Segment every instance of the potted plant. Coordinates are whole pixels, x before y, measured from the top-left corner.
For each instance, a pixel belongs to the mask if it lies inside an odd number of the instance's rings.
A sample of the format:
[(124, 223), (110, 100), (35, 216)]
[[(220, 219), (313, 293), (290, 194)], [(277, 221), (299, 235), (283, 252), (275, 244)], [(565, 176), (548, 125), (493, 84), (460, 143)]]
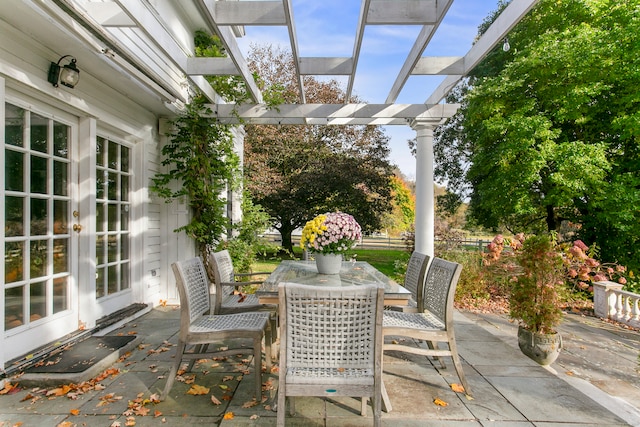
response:
[(301, 248), (315, 254), (316, 263), (319, 273), (324, 274), (338, 274), (340, 270), (344, 253), (357, 245), (362, 236), (360, 226), (353, 216), (342, 212), (319, 214), (312, 220), (307, 222), (303, 229), (300, 244)]
[(519, 346), (523, 353), (542, 365), (552, 364), (558, 356), (562, 345), (561, 335), (555, 329), (561, 321), (563, 313), (560, 307), (564, 288), (563, 259), (556, 249), (552, 237), (548, 235), (539, 236), (531, 236), (524, 240), (522, 247), (516, 256), (520, 271), (513, 277), (509, 300), (509, 316), (519, 322), (518, 335)]

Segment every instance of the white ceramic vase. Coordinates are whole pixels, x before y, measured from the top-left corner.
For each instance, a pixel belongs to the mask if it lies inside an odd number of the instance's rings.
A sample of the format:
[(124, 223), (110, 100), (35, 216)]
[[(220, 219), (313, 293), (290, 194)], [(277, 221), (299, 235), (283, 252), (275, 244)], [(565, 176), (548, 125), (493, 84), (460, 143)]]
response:
[(320, 274), (339, 274), (342, 264), (342, 254), (321, 254), (317, 253), (319, 254), (314, 254), (317, 269)]

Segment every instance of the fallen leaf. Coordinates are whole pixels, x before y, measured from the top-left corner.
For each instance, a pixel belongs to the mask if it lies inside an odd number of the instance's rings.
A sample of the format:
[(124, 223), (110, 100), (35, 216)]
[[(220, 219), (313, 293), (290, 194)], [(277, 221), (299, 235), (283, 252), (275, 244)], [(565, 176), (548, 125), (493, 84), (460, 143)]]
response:
[(0, 395), (3, 395), (12, 394), (19, 390), (17, 390), (17, 383), (16, 385), (10, 384), (12, 383), (7, 382), (2, 390), (0, 390)]
[(435, 398), (433, 402), (435, 404), (439, 406), (444, 407), (448, 406), (448, 403), (438, 398)]
[(456, 383), (452, 383), (450, 386), (453, 391), (457, 393), (464, 393), (465, 391), (464, 387), (461, 385)]
[(210, 389), (206, 387), (193, 384), (189, 390), (188, 389), (187, 394), (192, 395), (204, 395), (209, 393)]
[(222, 377), (222, 382), (224, 382), (229, 381), (234, 379), (234, 376), (230, 375), (229, 375)]
[(79, 409), (71, 409), (70, 412), (70, 414), (75, 416), (79, 415), (80, 411)]
[(155, 410), (154, 413), (154, 418), (155, 418), (159, 417), (163, 415), (162, 412), (161, 412), (157, 410)]
[(234, 415), (233, 412), (228, 412), (224, 414), (223, 419), (225, 420), (229, 420), (234, 419)]
[(242, 405), (242, 408), (250, 408), (255, 406), (258, 404), (257, 400), (253, 399), (253, 400), (246, 402)]
[(47, 397), (54, 396), (54, 397), (63, 396), (69, 392), (70, 390), (71, 392), (71, 387), (68, 385), (63, 385), (63, 386), (53, 389), (47, 392), (46, 395)]
[(74, 427), (75, 425), (75, 424), (69, 421), (64, 421), (60, 423), (55, 427)]
[(250, 420), (255, 420), (259, 418), (259, 416), (255, 414), (250, 416)]
[(225, 390), (229, 390), (229, 386), (228, 386), (224, 384), (220, 384), (218, 387), (221, 389), (227, 391)]

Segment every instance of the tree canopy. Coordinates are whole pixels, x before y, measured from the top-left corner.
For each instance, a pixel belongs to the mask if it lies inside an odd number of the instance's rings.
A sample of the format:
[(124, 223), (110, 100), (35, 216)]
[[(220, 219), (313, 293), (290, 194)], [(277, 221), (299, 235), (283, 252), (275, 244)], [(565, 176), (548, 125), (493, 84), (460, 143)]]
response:
[[(273, 226), (281, 233), (284, 247), (292, 250), (291, 233), (319, 213), (340, 210), (352, 214), (366, 232), (379, 229), (385, 214), (391, 207), (391, 191), (389, 178), (393, 175), (393, 169), (387, 159), (389, 154), (388, 138), (378, 126), (315, 126), (289, 125), (283, 123), (279, 125), (245, 125), (244, 171), (247, 178), (247, 186), (255, 202), (263, 207), (273, 218)], [(290, 53), (268, 46), (263, 47), (253, 46), (249, 61), (251, 69), (259, 76), (263, 91), (281, 102), (298, 103), (298, 90), (294, 75), (293, 58)], [(308, 103), (343, 103), (345, 95), (335, 80), (319, 81), (311, 77), (304, 77), (304, 84)]]
[[(639, 267), (638, 249), (640, 242), (640, 101), (640, 2), (636, 0), (609, 1), (605, 0), (542, 0), (509, 34), (510, 51), (504, 52), (499, 46), (479, 65), (472, 76), (455, 90), (451, 97), (463, 104), (458, 114), (435, 134), (436, 175), (447, 180), (460, 199), (468, 197), (470, 217), (481, 225), (492, 228), (503, 226), (512, 231), (558, 230), (563, 223), (577, 224), (579, 237), (600, 247), (602, 259)], [(480, 29), (481, 33), (495, 17), (493, 14)]]

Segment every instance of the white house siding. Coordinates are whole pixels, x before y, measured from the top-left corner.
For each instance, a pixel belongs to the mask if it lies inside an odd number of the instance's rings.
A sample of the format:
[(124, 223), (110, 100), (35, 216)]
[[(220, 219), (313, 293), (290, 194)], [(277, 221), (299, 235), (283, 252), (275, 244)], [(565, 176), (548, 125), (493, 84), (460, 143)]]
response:
[[(109, 60), (76, 37), (60, 31), (57, 21), (48, 19), (44, 11), (28, 2), (1, 2), (0, 7), (0, 120), (4, 132), (4, 102), (14, 103), (55, 120), (70, 121), (72, 132), (72, 168), (80, 177), (80, 182), (71, 183), (79, 218), (69, 217), (69, 223), (79, 223), (83, 228), (79, 234), (71, 233), (74, 241), (71, 258), (73, 276), (72, 293), (69, 298), (73, 315), (65, 321), (54, 324), (45, 319), (29, 328), (5, 330), (5, 281), (4, 262), (0, 267), (1, 290), (0, 295), (0, 370), (4, 370), (10, 360), (24, 356), (36, 348), (82, 328), (92, 328), (98, 319), (132, 303), (159, 304), (164, 301), (177, 302), (174, 279), (169, 267), (172, 261), (195, 255), (194, 244), (182, 234), (173, 233), (174, 229), (183, 224), (188, 217), (187, 206), (179, 201), (170, 205), (154, 199), (148, 190), (149, 181), (160, 168), (160, 148), (164, 139), (159, 128), (163, 117), (173, 114), (164, 107), (164, 101), (115, 68), (109, 69)], [(99, 299), (95, 297), (95, 209), (96, 189), (95, 162), (95, 137), (103, 137), (129, 148), (131, 157), (130, 202), (130, 289)], [(48, 64), (66, 54), (71, 54), (78, 58), (78, 67), (81, 71), (79, 84), (73, 89), (64, 87), (54, 88), (47, 80)], [(4, 168), (5, 139), (2, 132), (2, 154), (0, 158)], [(4, 177), (0, 189), (4, 198)], [(44, 1), (49, 8), (54, 3)], [(2, 233), (2, 246), (4, 254), (4, 237)], [(0, 216), (4, 222), (4, 211)]]

